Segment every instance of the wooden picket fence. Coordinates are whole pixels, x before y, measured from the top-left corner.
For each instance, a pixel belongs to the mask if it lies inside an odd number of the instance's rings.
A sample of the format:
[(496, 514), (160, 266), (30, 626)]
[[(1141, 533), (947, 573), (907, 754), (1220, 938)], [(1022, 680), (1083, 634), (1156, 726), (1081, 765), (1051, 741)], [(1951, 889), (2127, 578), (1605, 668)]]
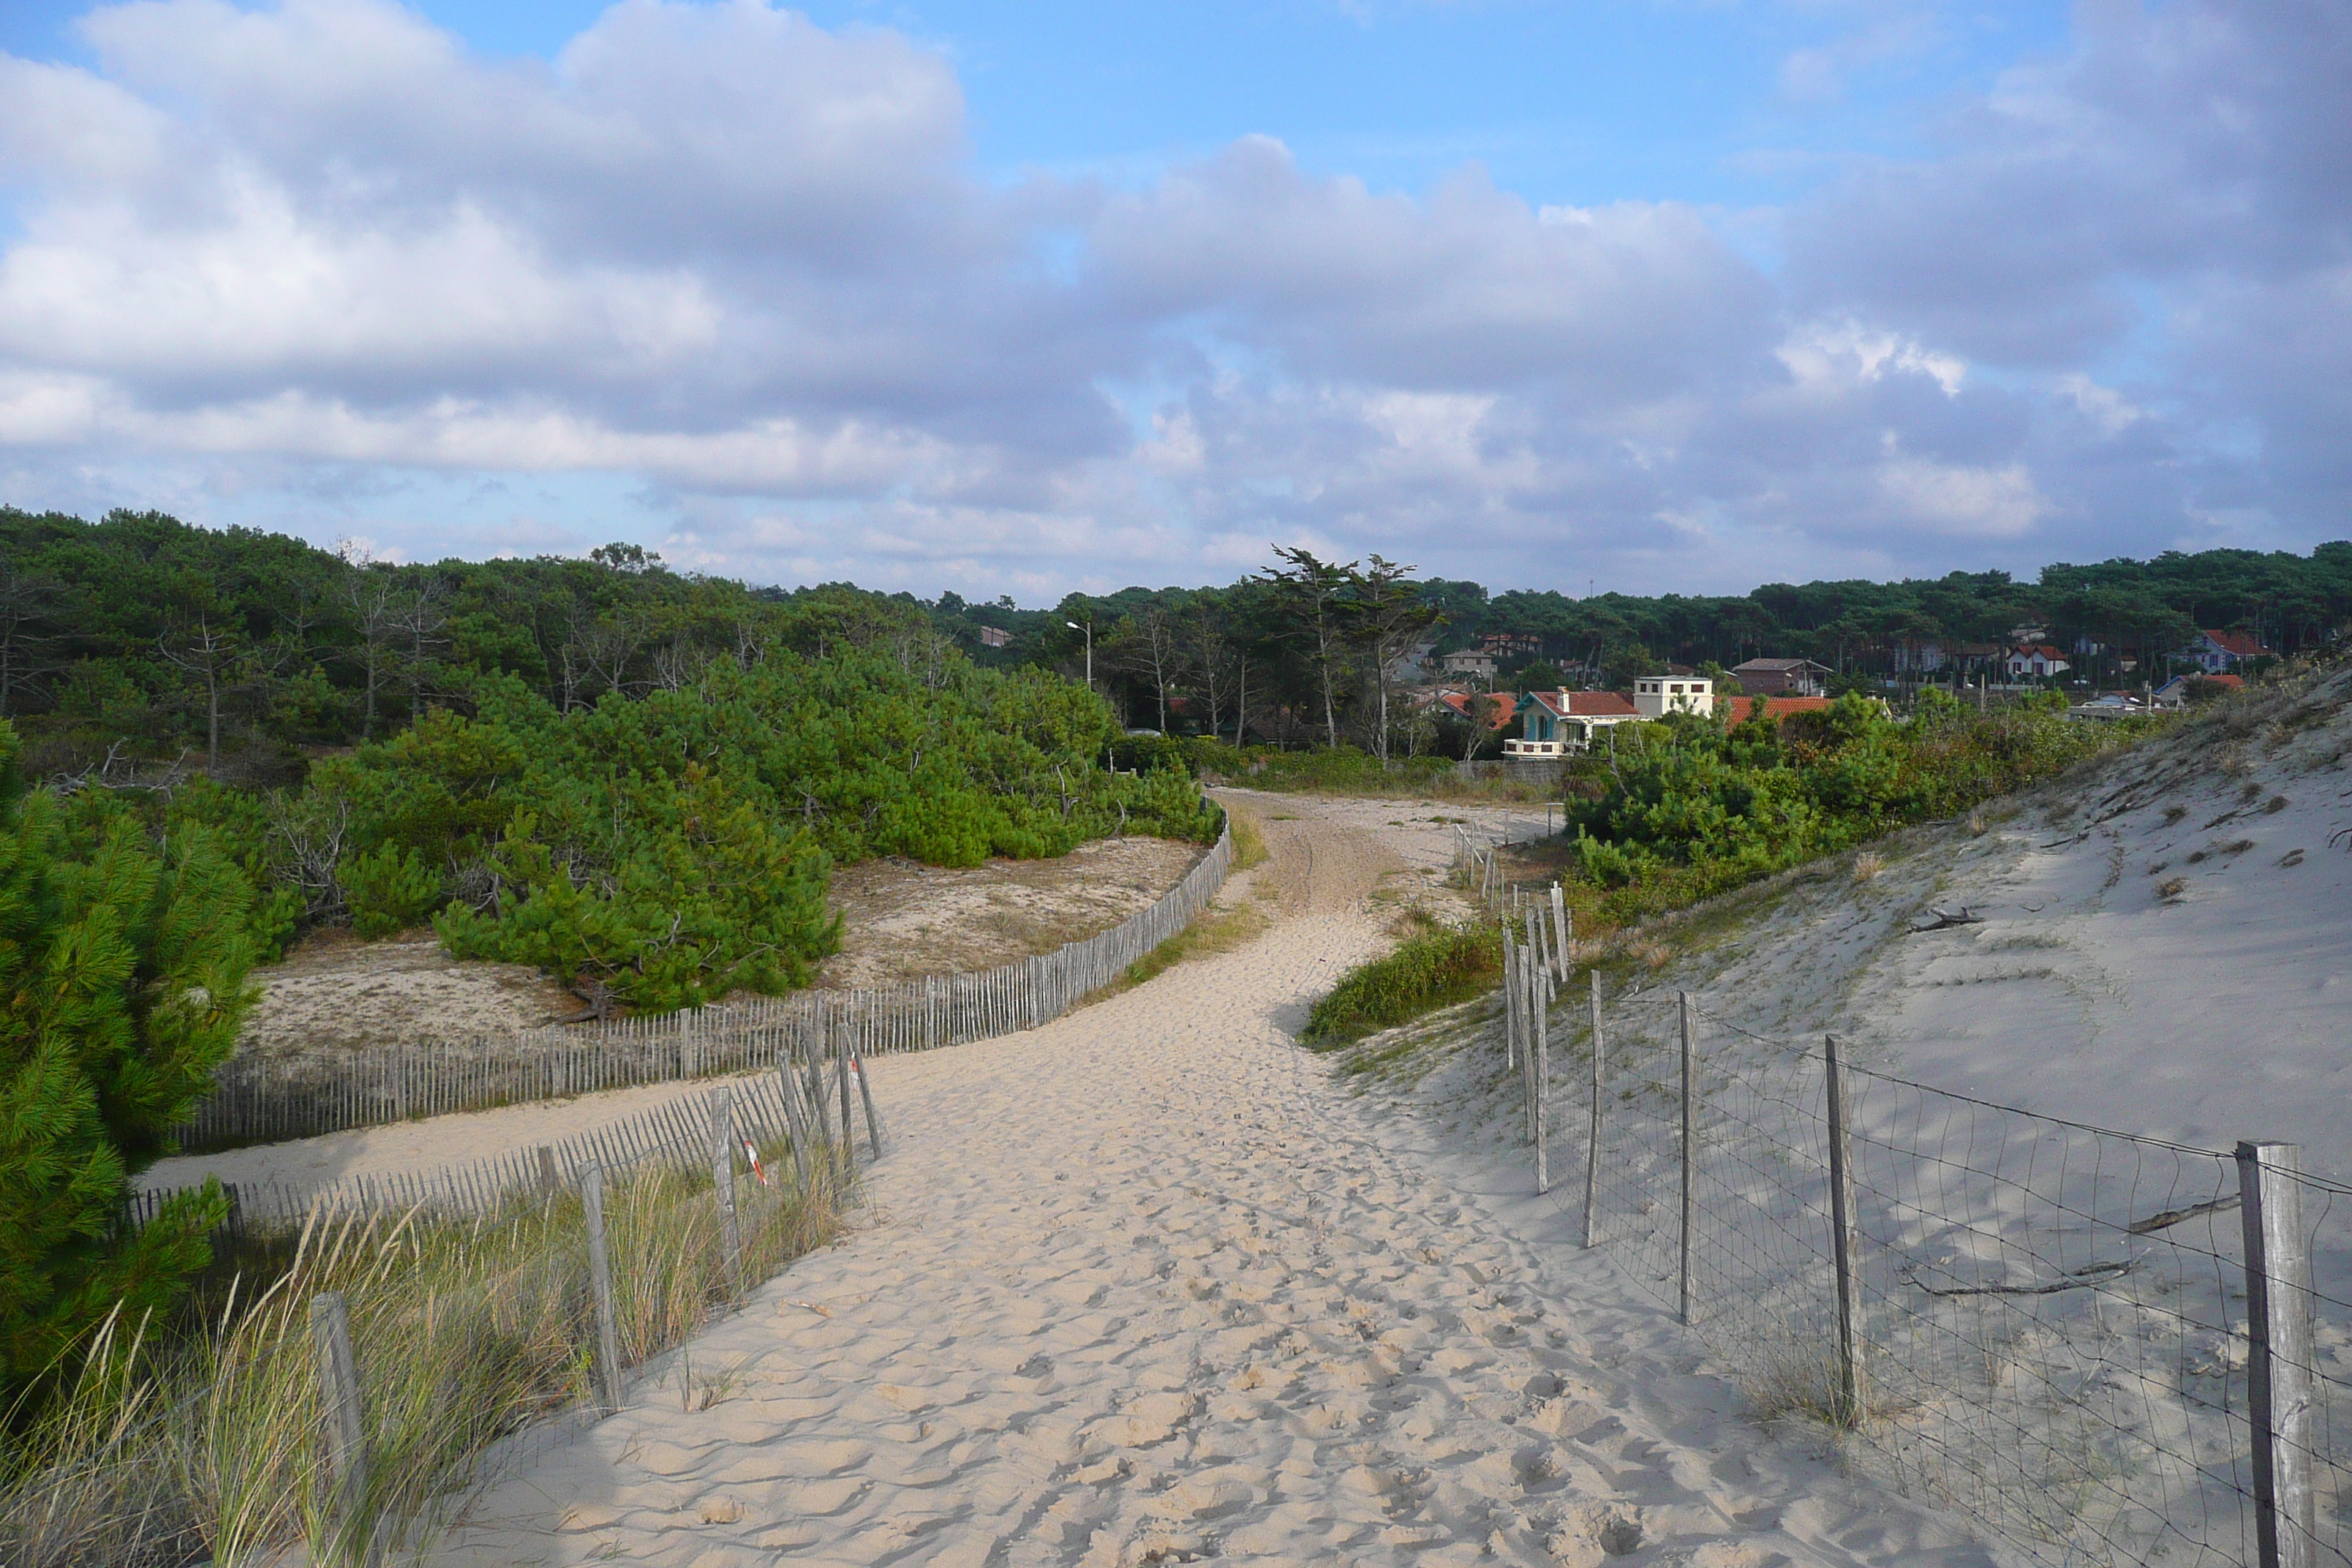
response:
[(217, 1071), (215, 1089), (179, 1131), (180, 1146), (189, 1152), (276, 1141), (648, 1083), (763, 1068), (793, 1053), (829, 1057), (842, 1042), (858, 1057), (923, 1049), (1001, 1037), (1042, 1025), (1117, 978), (1134, 962), (1184, 928), (1218, 891), (1232, 863), (1231, 826), (1170, 893), (1116, 928), (1045, 954), (970, 973), (922, 977), (872, 991), (813, 990), (653, 1016), (446, 1039), (429, 1039), (331, 1058), (233, 1058)]
[[(446, 1215), (494, 1213), (519, 1195), (548, 1196), (573, 1188), (592, 1164), (610, 1175), (651, 1164), (706, 1169), (714, 1156), (712, 1100), (725, 1105), (725, 1123), (748, 1171), (764, 1184), (772, 1179), (757, 1163), (759, 1147), (790, 1159), (804, 1186), (810, 1163), (856, 1169), (858, 1112), (862, 1110), (869, 1157), (880, 1158), (885, 1135), (869, 1080), (845, 1037), (835, 1038), (828, 1055), (817, 1055), (814, 1041), (795, 1044), (767, 1072), (711, 1088), (706, 1097), (686, 1093), (630, 1116), (536, 1146), (519, 1146), (472, 1161), (431, 1168), (350, 1175), (310, 1185), (278, 1181), (224, 1184), (231, 1207), (214, 1240), (233, 1242), (250, 1232), (297, 1229), (320, 1214), (427, 1212)], [(120, 1221), (131, 1229), (149, 1224), (178, 1188), (135, 1192), (126, 1201)]]
[[(446, 1214), (488, 1213), (519, 1192), (571, 1190), (591, 1163), (613, 1173), (650, 1163), (692, 1168), (706, 1162), (709, 1139), (705, 1120), (688, 1096), (548, 1144), (511, 1148), (479, 1159), (430, 1169), (347, 1176), (312, 1185), (279, 1181), (224, 1184), (231, 1207), (224, 1228), (232, 1234), (298, 1227), (315, 1209), (404, 1212), (412, 1208)], [(772, 1073), (731, 1087), (736, 1124), (747, 1137), (761, 1144), (791, 1137), (780, 1079)], [(124, 1219), (132, 1227), (145, 1225), (178, 1188), (134, 1193), (126, 1205)]]

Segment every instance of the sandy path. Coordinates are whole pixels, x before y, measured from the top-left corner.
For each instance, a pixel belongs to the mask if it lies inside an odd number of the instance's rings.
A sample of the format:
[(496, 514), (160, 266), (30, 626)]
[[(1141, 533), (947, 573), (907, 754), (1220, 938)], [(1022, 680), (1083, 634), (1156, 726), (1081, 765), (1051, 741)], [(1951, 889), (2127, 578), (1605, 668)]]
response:
[(740, 1369), (732, 1396), (688, 1415), (659, 1364), (638, 1383), (625, 1409), (491, 1489), (436, 1560), (453, 1564), (1122, 1563), (1218, 1559), (1289, 1563), (1524, 1562), (1763, 1568), (1771, 1563), (1987, 1563), (1948, 1529), (1844, 1480), (1739, 1420), (1728, 1388), (1701, 1376), (1671, 1326), (1632, 1298), (1605, 1258), (1564, 1247), (1564, 1222), (1515, 1169), (1481, 1170), (1438, 1151), (1427, 1124), (1347, 1092), (1288, 1037), (1311, 998), (1385, 940), (1372, 892), (1400, 862), (1360, 831), (1304, 816), (1268, 824), (1285, 916), (1262, 939), (1021, 1037), (873, 1064), (897, 1145), (875, 1173), (873, 1222), (842, 1245), (803, 1260), (690, 1348), (697, 1372)]

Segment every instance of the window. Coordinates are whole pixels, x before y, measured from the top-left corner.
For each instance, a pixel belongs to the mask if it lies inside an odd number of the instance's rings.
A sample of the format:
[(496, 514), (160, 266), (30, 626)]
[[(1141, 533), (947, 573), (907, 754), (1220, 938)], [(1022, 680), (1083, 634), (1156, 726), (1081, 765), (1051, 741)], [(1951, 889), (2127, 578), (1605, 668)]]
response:
[(1676, 683), (1671, 686), (1671, 691), (1675, 694), (1682, 694), (1685, 690), (1684, 685)]

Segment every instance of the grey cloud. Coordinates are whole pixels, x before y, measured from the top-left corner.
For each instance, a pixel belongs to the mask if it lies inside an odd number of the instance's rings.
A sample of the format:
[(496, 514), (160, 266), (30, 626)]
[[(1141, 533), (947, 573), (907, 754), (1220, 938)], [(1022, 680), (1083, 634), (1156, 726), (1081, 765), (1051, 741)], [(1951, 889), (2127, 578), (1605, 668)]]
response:
[(1600, 209), (1538, 213), (1473, 170), (1456, 175), (1423, 200), (1371, 193), (1352, 178), (1308, 179), (1278, 142), (1248, 137), (1197, 167), (1175, 171), (1150, 191), (1110, 203), (1092, 232), (1092, 258), (1102, 285), (1121, 309), (1147, 321), (1200, 319), (1233, 340), (1278, 349), (1295, 370), (1416, 388), (1489, 389), (1538, 381), (1580, 386), (1592, 399), (1643, 399), (1706, 379), (1714, 366), (1763, 351), (1768, 289), (1690, 207), (1629, 203)]
[[(2345, 496), (2352, 311), (2342, 12), (2309, 4), (2244, 14), (2219, 2), (2089, 6), (2064, 58), (2024, 67), (1946, 124), (1937, 157), (1841, 178), (1781, 219), (1788, 266), (1769, 276), (1725, 241), (1717, 216), (1669, 202), (1539, 211), (1470, 168), (1419, 195), (1304, 171), (1279, 142), (1249, 137), (1126, 194), (1040, 177), (1005, 189), (970, 168), (961, 91), (947, 60), (886, 29), (829, 31), (754, 0), (618, 5), (551, 64), (488, 64), (387, 0), (299, 0), (247, 12), (211, 0), (161, 0), (93, 14), (96, 73), (0, 58), (0, 89), (38, 111), (0, 121), (17, 232), (0, 247), (0, 469), (22, 501), (173, 499), (198, 513), (256, 484), (396, 544), (404, 484), (354, 484), (368, 473), (633, 475), (682, 561), (763, 578), (849, 574), (931, 591), (961, 572), (1045, 597), (1060, 586), (1231, 574), (1249, 539), (1308, 539), (1495, 581), (1727, 589), (1766, 577), (2001, 564), (2226, 540), (2290, 542)], [(564, 521), (540, 505), (482, 511), (481, 548), (562, 535)], [(446, 549), (424, 486), (407, 538)], [(2154, 353), (2138, 310), (2152, 289), (2164, 311)]]
[(2063, 364), (2107, 349), (2138, 322), (2131, 288), (2222, 273), (2288, 279), (2329, 258), (2340, 265), (2352, 233), (2352, 13), (2332, 0), (2194, 0), (2154, 9), (2129, 0), (2099, 0), (2080, 7), (2076, 45), (2060, 58), (2021, 67), (1943, 127), (1944, 154), (1925, 163), (1857, 173), (1794, 216), (1789, 233), (1796, 297), (1812, 305), (1859, 308), (1973, 355), (2016, 364)]

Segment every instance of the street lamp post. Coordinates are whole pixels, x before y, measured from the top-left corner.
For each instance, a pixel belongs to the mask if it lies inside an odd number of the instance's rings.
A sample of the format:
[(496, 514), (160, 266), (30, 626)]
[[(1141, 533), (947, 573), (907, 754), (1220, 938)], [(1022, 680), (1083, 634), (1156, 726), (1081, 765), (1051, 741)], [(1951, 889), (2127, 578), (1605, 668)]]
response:
[(1082, 630), (1086, 637), (1086, 647), (1085, 661), (1086, 681), (1091, 690), (1092, 684), (1091, 672), (1091, 620), (1083, 626), (1074, 621), (1065, 621), (1069, 629)]

